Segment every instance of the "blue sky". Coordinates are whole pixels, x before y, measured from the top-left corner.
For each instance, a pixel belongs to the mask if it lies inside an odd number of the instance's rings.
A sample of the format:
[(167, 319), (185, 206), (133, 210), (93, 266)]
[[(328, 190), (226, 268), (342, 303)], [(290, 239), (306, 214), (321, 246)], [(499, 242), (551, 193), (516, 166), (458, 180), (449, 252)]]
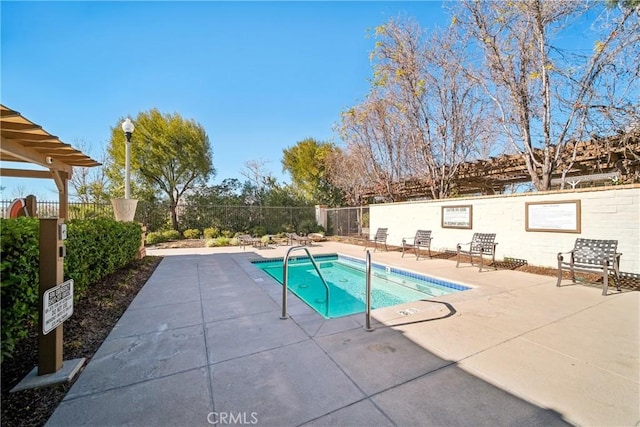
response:
[[(98, 159), (108, 142), (111, 127), (117, 125), (120, 117), (136, 115), (155, 107), (165, 113), (178, 113), (203, 125), (210, 139), (217, 175), (210, 183), (218, 183), (227, 178), (245, 179), (240, 175), (247, 160), (266, 160), (266, 168), (282, 181), (289, 178), (281, 172), (282, 150), (306, 138), (339, 142), (333, 130), (341, 112), (363, 100), (368, 91), (371, 68), (369, 57), (375, 40), (367, 37), (367, 30), (403, 13), (416, 18), (423, 28), (449, 24), (443, 2), (65, 2), (23, 2), (1, 1), (1, 103), (18, 111), (64, 141)], [(14, 198), (18, 187), (45, 200), (56, 200), (58, 195), (52, 180), (2, 178), (2, 199)]]

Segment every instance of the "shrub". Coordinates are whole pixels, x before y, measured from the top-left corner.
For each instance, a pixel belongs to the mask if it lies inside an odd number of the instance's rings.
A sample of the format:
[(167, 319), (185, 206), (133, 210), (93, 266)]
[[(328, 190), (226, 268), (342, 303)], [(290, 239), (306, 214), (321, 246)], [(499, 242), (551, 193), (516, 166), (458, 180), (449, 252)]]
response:
[[(1, 331), (2, 358), (10, 356), (17, 340), (29, 334), (29, 330), (37, 321), (39, 281), (39, 221), (35, 218), (2, 219), (1, 226), (1, 288), (2, 320)], [(134, 260), (138, 252), (142, 232), (140, 224), (131, 222), (118, 222), (112, 219), (89, 219), (67, 221), (66, 256), (64, 260), (64, 279), (74, 279), (74, 297), (76, 301), (84, 295), (91, 284), (116, 271)]]
[(180, 240), (182, 236), (179, 231), (175, 230), (169, 230), (161, 232), (163, 236), (167, 241), (170, 240)]
[(317, 233), (325, 233), (325, 228), (319, 225), (313, 220), (308, 219), (302, 221), (298, 227), (298, 232), (302, 234)]
[(158, 243), (166, 242), (167, 240), (163, 234), (162, 232), (151, 232), (147, 234), (146, 239), (146, 243), (149, 245), (154, 245)]
[(229, 230), (223, 230), (221, 233), (222, 236), (227, 238), (231, 238), (236, 234), (233, 231)]
[(226, 237), (219, 237), (215, 240), (217, 241), (217, 246), (229, 246), (231, 239), (232, 238)]
[(204, 228), (204, 235), (205, 239), (213, 239), (219, 236), (220, 232), (219, 228), (215, 227)]
[(264, 235), (267, 234), (267, 231), (265, 227), (261, 226), (256, 226), (252, 228), (251, 233), (254, 236), (259, 237)]
[(39, 284), (39, 221), (34, 218), (21, 217), (16, 219), (1, 219), (1, 249), (0, 254), (1, 264), (1, 296), (1, 349), (0, 360), (10, 355), (14, 348), (16, 342), (28, 335), (29, 330), (28, 325), (37, 324), (37, 311)]
[(281, 233), (290, 233), (295, 232), (295, 226), (292, 224), (283, 224), (281, 227)]
[(116, 271), (135, 259), (140, 246), (141, 232), (141, 224), (130, 222), (119, 222), (112, 219), (98, 219), (96, 220), (73, 220), (68, 222), (67, 239), (65, 243), (67, 254), (65, 258), (65, 276), (74, 279), (74, 297), (77, 299), (82, 296), (91, 283), (98, 281), (105, 276)]
[(237, 246), (239, 245), (239, 241), (237, 237), (234, 237), (230, 239), (229, 244), (231, 246)]
[(187, 239), (199, 239), (200, 237), (200, 231), (197, 229), (188, 229), (183, 232), (183, 236)]
[(205, 246), (208, 247), (217, 247), (218, 245), (218, 241), (215, 239), (207, 239), (205, 242)]

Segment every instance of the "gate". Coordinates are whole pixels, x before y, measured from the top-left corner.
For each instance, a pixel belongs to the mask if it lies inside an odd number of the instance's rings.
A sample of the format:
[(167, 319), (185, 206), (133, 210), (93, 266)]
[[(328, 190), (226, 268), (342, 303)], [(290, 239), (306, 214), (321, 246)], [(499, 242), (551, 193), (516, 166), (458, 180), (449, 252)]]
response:
[(327, 235), (338, 236), (363, 237), (368, 237), (369, 233), (369, 206), (363, 206), (359, 207), (327, 208)]

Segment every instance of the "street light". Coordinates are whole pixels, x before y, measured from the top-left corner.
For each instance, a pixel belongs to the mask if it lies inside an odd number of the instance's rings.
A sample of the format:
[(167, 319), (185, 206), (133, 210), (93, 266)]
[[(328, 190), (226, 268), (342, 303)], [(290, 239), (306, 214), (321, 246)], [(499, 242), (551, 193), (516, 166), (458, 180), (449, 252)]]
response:
[(131, 143), (130, 145), (131, 136), (134, 130), (134, 126), (130, 119), (126, 118), (122, 124), (122, 128), (125, 134), (126, 140), (125, 166), (125, 199), (130, 199), (130, 159)]

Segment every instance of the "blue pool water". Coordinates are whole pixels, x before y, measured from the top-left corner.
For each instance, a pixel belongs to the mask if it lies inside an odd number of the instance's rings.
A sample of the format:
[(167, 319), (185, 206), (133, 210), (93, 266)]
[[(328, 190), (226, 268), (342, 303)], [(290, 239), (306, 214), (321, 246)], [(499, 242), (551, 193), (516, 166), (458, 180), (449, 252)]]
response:
[[(339, 255), (323, 255), (314, 257), (329, 288), (329, 304), (327, 308), (327, 291), (308, 257), (291, 257), (288, 264), (289, 289), (319, 313), (327, 318), (339, 317), (364, 312), (365, 308), (365, 265), (363, 260)], [(372, 286), (371, 303), (373, 309), (440, 296), (469, 289), (465, 286), (394, 268), (372, 263)], [(266, 272), (281, 284), (283, 280), (283, 258), (276, 259), (253, 261), (256, 266)]]

